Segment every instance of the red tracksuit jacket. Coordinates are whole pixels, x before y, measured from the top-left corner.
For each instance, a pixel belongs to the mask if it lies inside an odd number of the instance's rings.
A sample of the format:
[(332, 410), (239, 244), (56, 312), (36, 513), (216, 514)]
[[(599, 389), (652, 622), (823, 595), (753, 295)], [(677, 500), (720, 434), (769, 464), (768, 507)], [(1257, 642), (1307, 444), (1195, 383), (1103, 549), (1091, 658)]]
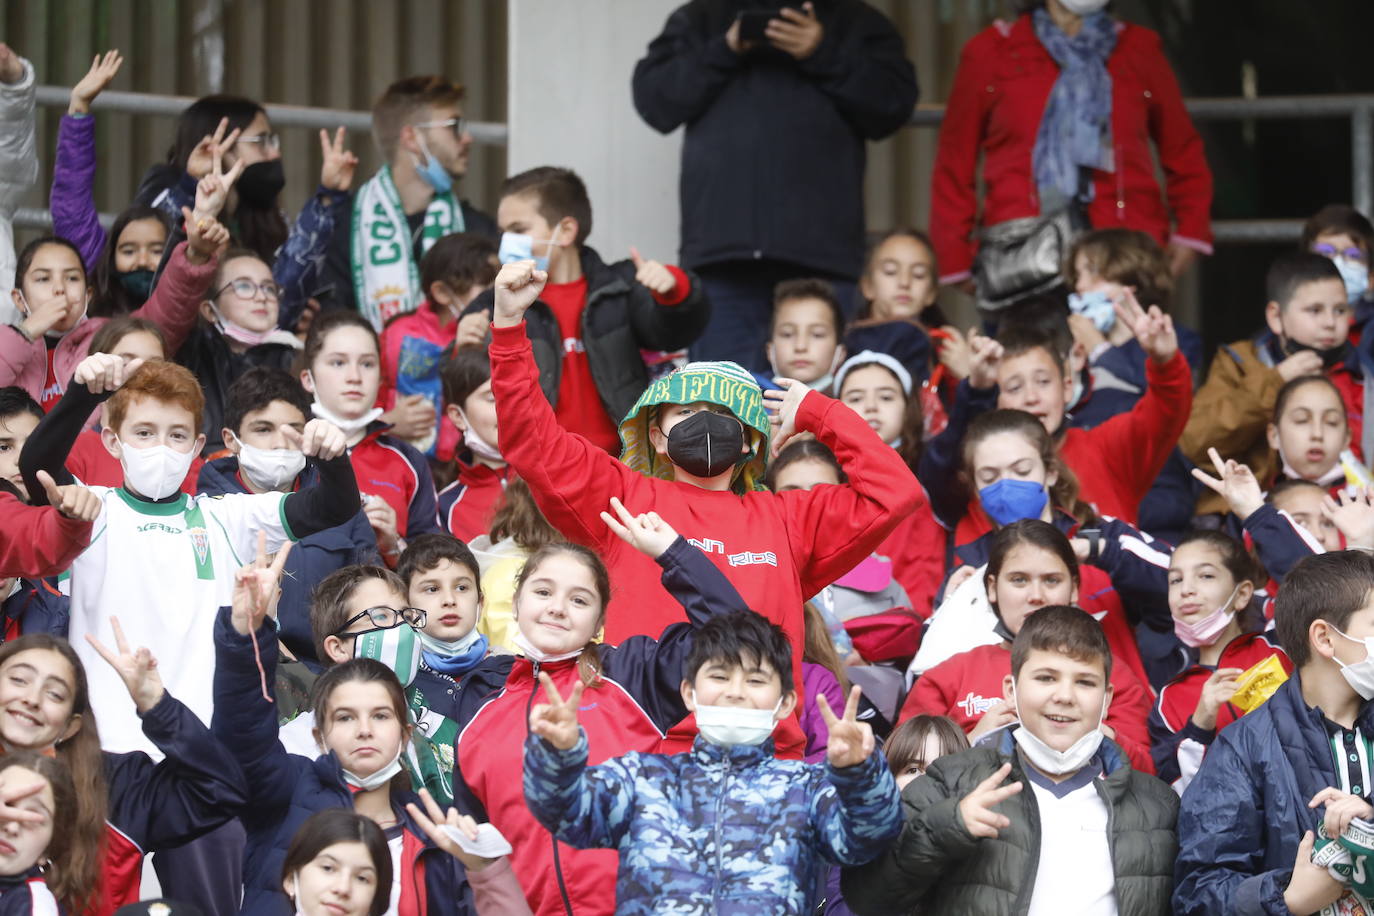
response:
[[(1003, 680), (1011, 671), (1011, 650), (999, 644), (978, 647), (950, 658), (919, 676), (905, 702), (898, 718), (903, 721), (921, 713), (948, 716), (967, 732), (975, 726), (988, 709), (1003, 699)], [(1116, 731), (1115, 740), (1127, 754), (1133, 767), (1147, 773), (1154, 773), (1154, 764), (1151, 758), (1147, 723), (1151, 702), (1150, 693), (1126, 665), (1114, 664), (1109, 681), (1115, 690), (1105, 722)]]
[(0, 577), (40, 577), (56, 575), (68, 569), (73, 561), (89, 544), (92, 523), (63, 517), (52, 507), (34, 507), (26, 505), (10, 493), (0, 492)]

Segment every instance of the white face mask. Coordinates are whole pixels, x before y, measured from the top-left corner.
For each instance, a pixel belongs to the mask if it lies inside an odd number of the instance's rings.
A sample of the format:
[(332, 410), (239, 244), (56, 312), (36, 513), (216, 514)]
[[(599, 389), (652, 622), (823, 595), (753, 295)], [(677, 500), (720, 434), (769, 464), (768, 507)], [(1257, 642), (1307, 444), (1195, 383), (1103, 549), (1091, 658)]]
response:
[(184, 453), (165, 445), (137, 448), (121, 439), (121, 464), (126, 485), (140, 496), (153, 501), (164, 499), (177, 492), (184, 480), (195, 457), (194, 449)]
[(243, 442), (235, 435), (234, 440), (239, 443), (238, 461), (241, 472), (257, 487), (263, 490), (285, 490), (306, 466), (306, 458), (302, 452), (290, 449), (262, 449)]
[(287, 893), (292, 897), (294, 908), (294, 913), (298, 916), (304, 916), (305, 912), (301, 896), (301, 885), (299, 871), (291, 877), (292, 887)]
[(468, 633), (456, 640), (443, 640), (427, 635), (423, 629), (416, 632), (420, 642), (424, 649), (435, 655), (447, 657), (452, 657), (460, 655), (482, 638), (482, 634), (478, 631), (475, 622), (473, 627)]
[(533, 661), (544, 664), (567, 660), (576, 657), (583, 651), (581, 647), (571, 651), (559, 654), (550, 654), (545, 652), (532, 644), (518, 628), (511, 640), (521, 654)]
[(1063, 7), (1071, 13), (1080, 16), (1087, 16), (1104, 9), (1107, 4), (1108, 0), (1059, 0)]
[(781, 706), (782, 698), (771, 710), (745, 707), (698, 704), (693, 690), (696, 723), (701, 736), (713, 744), (729, 747), (740, 745), (757, 746), (769, 738), (777, 725), (776, 715)]
[[(1099, 723), (1090, 731), (1081, 737), (1067, 750), (1059, 751), (1051, 747), (1021, 724), (1014, 727), (1013, 736), (1022, 753), (1030, 763), (1043, 772), (1053, 776), (1060, 776), (1075, 772), (1087, 764), (1097, 752), (1104, 737), (1101, 728), (1109, 703), (1109, 698), (1104, 697)], [(1016, 705), (1015, 687), (1013, 683), (1013, 704)], [(1016, 713), (1020, 720), (1019, 706)]]
[(504, 462), (504, 458), (496, 446), (488, 442), (477, 433), (461, 408), (456, 408), (464, 424), (464, 436), (463, 440), (466, 447), (473, 453), (475, 457), (495, 462)]
[[(346, 419), (334, 413), (322, 403), (316, 390), (314, 400), (311, 406), (312, 412), (315, 416), (328, 421), (336, 426), (348, 437), (365, 428), (384, 413), (383, 409), (378, 407), (373, 408), (354, 419)], [(312, 374), (307, 371), (307, 375), (310, 379), (310, 388), (317, 389)]]
[(404, 745), (398, 749), (395, 757), (386, 765), (369, 776), (359, 776), (346, 769), (342, 770), (346, 783), (363, 791), (367, 791), (381, 787), (387, 783), (402, 770), (401, 755), (404, 749)]
[(260, 332), (253, 331), (226, 318), (216, 305), (212, 304), (212, 310), (216, 318), (216, 323), (222, 335), (251, 347), (259, 345), (266, 342), (274, 336), (276, 332), (275, 328)]
[(1341, 668), (1341, 673), (1351, 688), (1366, 701), (1374, 699), (1374, 637), (1367, 637), (1363, 640), (1355, 639), (1331, 625), (1332, 630), (1351, 642), (1361, 643), (1365, 646), (1366, 654), (1365, 658), (1349, 666), (1338, 658), (1334, 659)]

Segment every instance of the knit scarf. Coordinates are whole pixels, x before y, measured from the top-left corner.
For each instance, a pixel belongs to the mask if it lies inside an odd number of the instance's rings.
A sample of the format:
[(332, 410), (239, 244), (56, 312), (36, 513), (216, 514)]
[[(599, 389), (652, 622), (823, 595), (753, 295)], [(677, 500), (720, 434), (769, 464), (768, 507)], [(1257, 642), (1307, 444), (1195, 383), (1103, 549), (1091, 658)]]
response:
[[(1032, 13), (1034, 33), (1061, 70), (1048, 99), (1041, 121), (1032, 156), (1033, 173), (1042, 202), (1041, 213), (1052, 212), (1080, 193), (1081, 168), (1114, 171), (1111, 130), (1112, 82), (1105, 65), (1118, 40), (1114, 22), (1104, 11), (1084, 17), (1079, 33), (1071, 38), (1056, 25), (1043, 7)], [(1085, 201), (1092, 198), (1092, 185), (1088, 181), (1083, 192)]]
[[(351, 261), (357, 307), (379, 332), (389, 318), (415, 309), (423, 297), (408, 224), (389, 166), (384, 167), (358, 190), (353, 209), (351, 235)], [(423, 254), (442, 236), (466, 230), (461, 208), (450, 191), (435, 195), (425, 212), (421, 243)]]

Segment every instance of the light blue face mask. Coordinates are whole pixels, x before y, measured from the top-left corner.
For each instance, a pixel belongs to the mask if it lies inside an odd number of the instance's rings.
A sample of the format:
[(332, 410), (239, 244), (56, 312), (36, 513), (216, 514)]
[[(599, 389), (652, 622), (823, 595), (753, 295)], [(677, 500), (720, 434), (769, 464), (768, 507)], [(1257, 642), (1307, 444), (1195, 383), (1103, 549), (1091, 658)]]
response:
[[(524, 260), (533, 260), (537, 270), (548, 270), (550, 255), (555, 239), (549, 239), (536, 241), (531, 235), (508, 232), (504, 232), (501, 238), (498, 255), (501, 265)], [(541, 257), (533, 255), (535, 244), (548, 247), (546, 253)]]
[(432, 155), (429, 150), (422, 134), (417, 132), (416, 136), (424, 155), (423, 161), (417, 159), (415, 168), (418, 176), (438, 194), (446, 193), (451, 190), (453, 183), (453, 177)]
[(1116, 321), (1115, 307), (1112, 298), (1106, 291), (1095, 290), (1083, 294), (1071, 293), (1068, 298), (1068, 304), (1072, 313), (1082, 315), (1090, 319), (1101, 333), (1105, 335), (1111, 331)]
[(1332, 259), (1340, 274), (1346, 288), (1348, 302), (1353, 303), (1363, 297), (1369, 286), (1369, 269), (1367, 265), (1353, 259), (1340, 255), (1335, 255)]

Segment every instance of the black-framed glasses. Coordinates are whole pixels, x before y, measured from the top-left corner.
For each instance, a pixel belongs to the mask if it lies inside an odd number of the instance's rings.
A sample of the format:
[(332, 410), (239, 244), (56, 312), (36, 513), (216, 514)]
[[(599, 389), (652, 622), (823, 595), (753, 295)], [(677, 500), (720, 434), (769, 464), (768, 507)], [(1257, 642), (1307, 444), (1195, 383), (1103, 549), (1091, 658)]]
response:
[(276, 301), (280, 299), (281, 287), (273, 281), (265, 281), (258, 283), (248, 278), (237, 278), (230, 281), (214, 293), (215, 297), (232, 288), (236, 296), (243, 300), (252, 301), (260, 291), (266, 299)]
[(351, 617), (334, 635), (345, 635), (350, 626), (365, 617), (369, 619), (375, 629), (389, 629), (405, 623), (415, 628), (423, 628), (427, 619), (427, 611), (412, 607), (405, 607), (398, 610), (387, 606), (375, 606), (367, 609)]
[(237, 142), (257, 144), (261, 144), (263, 149), (269, 151), (279, 151), (281, 144), (279, 134), (272, 132), (268, 132), (254, 136), (240, 136)]
[(443, 120), (416, 123), (414, 126), (418, 128), (441, 128), (446, 127), (451, 128), (453, 133), (456, 138), (461, 139), (467, 130), (467, 122), (465, 118), (460, 116)]

